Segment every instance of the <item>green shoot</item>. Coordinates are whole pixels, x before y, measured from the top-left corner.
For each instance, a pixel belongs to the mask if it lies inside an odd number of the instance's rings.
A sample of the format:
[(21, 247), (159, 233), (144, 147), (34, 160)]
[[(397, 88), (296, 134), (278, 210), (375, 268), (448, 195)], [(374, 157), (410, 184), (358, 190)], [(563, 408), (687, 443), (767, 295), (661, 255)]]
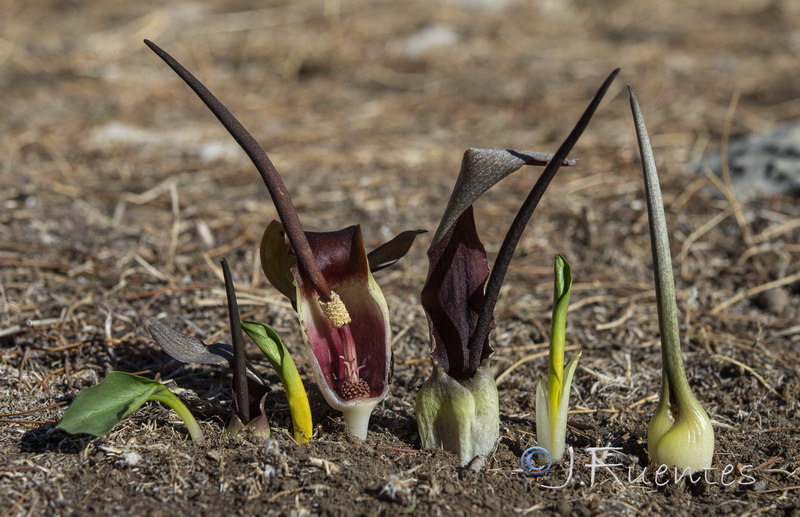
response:
[(553, 461), (558, 461), (564, 456), (567, 416), (572, 379), (581, 355), (580, 351), (564, 368), (564, 357), (566, 334), (566, 321), (572, 285), (571, 265), (558, 253), (555, 257), (554, 276), (554, 300), (551, 327), (547, 385), (540, 375), (537, 381), (536, 398), (537, 437), (539, 444), (550, 452)]
[(197, 442), (204, 442), (202, 430), (186, 406), (167, 388), (160, 382), (124, 372), (112, 371), (102, 382), (79, 393), (65, 413), (57, 428), (72, 434), (84, 433), (99, 436), (105, 435), (118, 423), (137, 410), (146, 402), (151, 400), (161, 402), (173, 409), (184, 422), (192, 439)]
[(268, 326), (255, 322), (243, 321), (241, 324), (242, 328), (267, 357), (278, 375), (286, 393), (293, 421), (295, 441), (302, 444), (310, 441), (313, 429), (310, 407), (304, 385), (293, 360), (289, 352), (277, 334)]

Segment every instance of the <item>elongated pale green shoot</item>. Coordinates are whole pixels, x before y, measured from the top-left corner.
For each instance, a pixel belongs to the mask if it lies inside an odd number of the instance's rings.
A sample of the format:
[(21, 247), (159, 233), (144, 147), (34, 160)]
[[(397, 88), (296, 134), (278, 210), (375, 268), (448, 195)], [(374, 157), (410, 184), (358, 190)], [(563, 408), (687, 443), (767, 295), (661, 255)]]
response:
[(566, 338), (566, 323), (572, 284), (571, 266), (559, 253), (555, 257), (554, 276), (554, 298), (551, 328), (547, 384), (540, 375), (537, 381), (536, 403), (537, 437), (539, 444), (550, 452), (553, 460), (558, 461), (564, 456), (567, 416), (572, 379), (582, 353), (580, 351), (564, 368), (564, 354)]
[(642, 161), (649, 222), (662, 354), (662, 385), (659, 402), (648, 428), (648, 449), (653, 462), (696, 472), (711, 466), (714, 447), (714, 433), (709, 417), (691, 391), (685, 372), (681, 354), (676, 299), (667, 227), (657, 170), (645, 123), (635, 93), (629, 88), (631, 105)]
[(291, 355), (277, 334), (268, 326), (256, 322), (242, 321), (242, 328), (267, 357), (279, 377), (286, 393), (292, 417), (295, 441), (302, 444), (310, 441), (313, 431), (313, 426), (310, 407), (305, 388)]
[(79, 393), (65, 413), (57, 428), (72, 434), (84, 433), (102, 437), (123, 419), (137, 410), (147, 401), (157, 401), (165, 404), (175, 411), (184, 422), (192, 439), (197, 442), (204, 442), (204, 437), (201, 429), (189, 410), (173, 393), (160, 382), (124, 372), (112, 371), (102, 382)]

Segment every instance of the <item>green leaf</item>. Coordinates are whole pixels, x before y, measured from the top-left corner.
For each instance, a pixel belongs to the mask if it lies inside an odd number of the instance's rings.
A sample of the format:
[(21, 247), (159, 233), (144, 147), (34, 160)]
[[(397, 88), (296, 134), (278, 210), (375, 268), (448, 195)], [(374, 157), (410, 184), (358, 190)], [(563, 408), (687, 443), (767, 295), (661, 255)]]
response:
[(313, 427), (310, 407), (304, 385), (293, 360), (289, 352), (275, 331), (267, 326), (256, 322), (242, 321), (242, 328), (267, 357), (277, 374), (286, 392), (294, 427), (294, 438), (299, 443), (307, 443), (311, 438), (313, 431)]
[(582, 352), (580, 352), (564, 367), (564, 357), (566, 334), (566, 321), (569, 305), (572, 283), (571, 267), (562, 255), (556, 253), (554, 264), (554, 291), (547, 382), (540, 376), (537, 381), (536, 393), (537, 442), (551, 453), (553, 461), (560, 461), (564, 454), (567, 417), (572, 379)]
[[(566, 319), (569, 305), (572, 283), (571, 267), (562, 255), (556, 253), (554, 265), (554, 301), (551, 326), (551, 338), (549, 352), (548, 381), (549, 405), (551, 413), (558, 407), (562, 390), (569, 390), (569, 386), (563, 383), (564, 359), (564, 354), (566, 335)], [(551, 422), (554, 421), (555, 415), (551, 414)]]
[(203, 441), (202, 432), (188, 409), (172, 392), (159, 382), (143, 377), (113, 370), (101, 383), (80, 392), (66, 411), (61, 421), (56, 427), (72, 434), (84, 433), (99, 436), (107, 434), (112, 428), (126, 417), (137, 410), (148, 400), (160, 401), (172, 408), (185, 422), (193, 440)]

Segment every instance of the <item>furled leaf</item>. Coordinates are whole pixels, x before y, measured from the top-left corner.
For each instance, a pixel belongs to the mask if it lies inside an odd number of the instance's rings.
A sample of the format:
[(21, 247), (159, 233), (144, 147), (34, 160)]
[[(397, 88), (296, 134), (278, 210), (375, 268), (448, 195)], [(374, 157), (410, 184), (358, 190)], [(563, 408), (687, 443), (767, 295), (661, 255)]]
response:
[(570, 264), (560, 254), (556, 254), (554, 262), (554, 277), (553, 304), (547, 382), (539, 376), (536, 387), (537, 441), (550, 452), (553, 461), (558, 461), (563, 457), (565, 444), (567, 416), (572, 379), (582, 353), (580, 351), (564, 368), (564, 353), (566, 338), (566, 323), (572, 284), (572, 276)]
[(566, 338), (566, 319), (569, 305), (572, 283), (572, 276), (570, 264), (560, 254), (556, 254), (554, 268), (554, 297), (551, 327), (551, 340), (549, 352), (548, 373), (549, 407), (554, 408), (558, 407), (563, 388), (569, 390), (569, 386), (563, 383), (564, 361), (564, 353)]
[[(246, 353), (244, 347), (244, 340), (233, 278), (226, 259), (222, 258), (220, 262), (222, 267), (225, 287), (230, 329), (233, 349), (233, 359), (230, 365), (233, 371), (232, 380), (235, 408), (242, 422), (246, 424), (250, 423), (251, 417), (258, 413), (250, 413), (250, 397), (248, 385)], [(265, 390), (263, 396), (265, 397), (268, 390)]]
[(293, 422), (295, 442), (304, 443), (309, 441), (313, 433), (313, 427), (310, 407), (304, 385), (290, 353), (274, 330), (265, 325), (255, 322), (243, 321), (242, 328), (267, 357), (280, 379), (286, 392)]
[(172, 408), (184, 421), (193, 440), (203, 441), (202, 432), (191, 414), (184, 404), (161, 383), (147, 378), (113, 370), (102, 382), (79, 393), (65, 413), (61, 421), (56, 427), (72, 434), (84, 433), (99, 436), (105, 435), (117, 424), (126, 417), (137, 410), (146, 402), (150, 400), (162, 402)]

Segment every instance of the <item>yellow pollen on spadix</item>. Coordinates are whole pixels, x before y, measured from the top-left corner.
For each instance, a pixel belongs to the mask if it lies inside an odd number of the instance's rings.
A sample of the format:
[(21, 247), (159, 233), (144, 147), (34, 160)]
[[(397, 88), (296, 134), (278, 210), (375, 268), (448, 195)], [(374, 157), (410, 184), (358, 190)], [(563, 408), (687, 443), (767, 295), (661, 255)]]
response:
[(350, 323), (351, 319), (348, 311), (338, 294), (331, 292), (330, 302), (326, 302), (319, 300), (320, 307), (323, 314), (331, 326), (338, 329)]

